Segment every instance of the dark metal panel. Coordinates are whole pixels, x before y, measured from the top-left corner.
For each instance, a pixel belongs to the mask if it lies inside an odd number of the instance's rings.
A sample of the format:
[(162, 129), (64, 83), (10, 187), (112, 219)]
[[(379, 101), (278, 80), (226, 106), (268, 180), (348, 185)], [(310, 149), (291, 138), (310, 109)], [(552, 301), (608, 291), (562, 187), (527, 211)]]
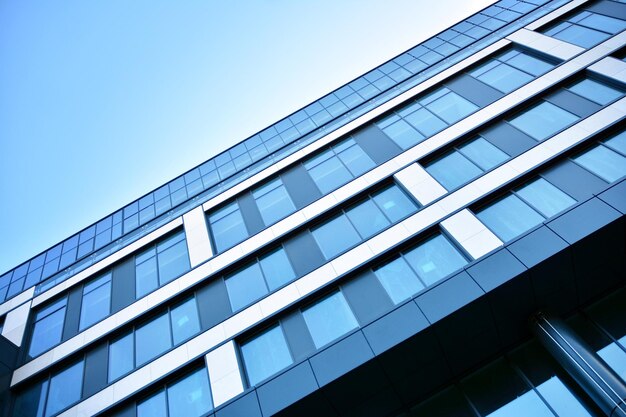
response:
[(446, 87), (477, 105), (481, 107), (484, 107), (494, 102), (505, 95), (503, 93), (488, 85), (466, 74), (462, 74), (445, 83)]
[(311, 234), (307, 231), (305, 231), (285, 242), (284, 247), (286, 252), (290, 259), (296, 273), (296, 276), (303, 276), (325, 263), (325, 258)]
[(359, 145), (370, 157), (378, 165), (379, 165), (396, 156), (402, 152), (399, 146), (394, 143), (386, 134), (375, 125), (373, 124), (353, 134), (353, 137)]
[(584, 118), (594, 113), (603, 107), (600, 105), (584, 98), (565, 89), (562, 89), (548, 96), (546, 100), (551, 103), (582, 118)]
[(496, 252), (481, 260), (467, 269), (469, 274), (481, 287), (486, 293), (504, 284), (518, 275), (526, 271), (526, 267), (509, 252), (505, 249), (501, 249)]
[(132, 257), (116, 265), (112, 271), (112, 277), (111, 312), (115, 313), (131, 304), (135, 301), (136, 288), (136, 274), (134, 257)]
[(81, 308), (83, 286), (80, 285), (70, 291), (68, 297), (66, 313), (63, 332), (62, 341), (65, 341), (79, 333), (79, 324)]
[(349, 281), (342, 286), (342, 290), (358, 320), (361, 325), (369, 323), (391, 309), (393, 304), (386, 292), (372, 271), (368, 270), (356, 278)]
[(293, 403), (303, 398), (318, 389), (318, 385), (316, 381), (309, 362), (305, 361), (264, 384), (257, 389), (260, 405), (264, 416), (270, 416)]
[(201, 326), (203, 330), (207, 330), (212, 327), (221, 322), (233, 314), (224, 281), (221, 277), (214, 280), (196, 293), (198, 307), (199, 311)]
[(264, 229), (265, 225), (252, 194), (249, 191), (237, 198), (237, 200), (241, 213), (247, 228), (249, 235), (253, 235)]
[(83, 388), (83, 397), (87, 397), (101, 390), (107, 385), (108, 365), (108, 345), (105, 343), (87, 353), (85, 361), (85, 368)]
[(216, 417), (263, 417), (261, 413), (256, 391), (251, 391), (250, 393), (238, 398), (220, 409), (215, 413)]
[(550, 228), (568, 243), (573, 244), (620, 217), (621, 213), (612, 208), (608, 205), (597, 198), (593, 198), (551, 221), (547, 224)]
[(287, 191), (291, 197), (293, 202), (297, 209), (300, 209), (308, 205), (322, 196), (321, 193), (305, 168), (301, 164), (297, 164), (280, 175)]
[(512, 157), (515, 157), (536, 145), (537, 141), (527, 135), (506, 123), (501, 122), (488, 129), (480, 133), (480, 135), (497, 147)]
[(606, 191), (599, 195), (599, 198), (608, 204), (615, 209), (619, 211), (623, 214), (626, 214), (626, 180), (623, 180)]
[(607, 186), (606, 182), (573, 162), (568, 160), (565, 160), (547, 170), (542, 172), (541, 176), (575, 199), (581, 201), (591, 197), (598, 192), (602, 190)]
[(298, 309), (281, 320), (282, 327), (289, 345), (295, 361), (301, 360), (307, 357), (316, 350), (315, 346), (307, 327), (301, 312)]

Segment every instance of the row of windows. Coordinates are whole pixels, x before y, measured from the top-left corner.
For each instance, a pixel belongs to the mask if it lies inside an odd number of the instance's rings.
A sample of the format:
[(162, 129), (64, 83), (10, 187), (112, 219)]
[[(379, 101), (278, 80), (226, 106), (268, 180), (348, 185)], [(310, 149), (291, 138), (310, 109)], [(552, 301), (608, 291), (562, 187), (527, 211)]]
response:
[(625, 29), (626, 29), (626, 21), (617, 18), (604, 15), (585, 10), (574, 14), (566, 18), (561, 22), (550, 26), (543, 31), (544, 34), (585, 48), (590, 48), (594, 46)]
[[(384, 264), (372, 270), (393, 303), (397, 304), (405, 300), (464, 266), (468, 262), (464, 255), (446, 238), (441, 234), (437, 234), (412, 248), (399, 254)], [(250, 385), (255, 385), (294, 363), (294, 358), (280, 323), (241, 344), (241, 353)], [(340, 288), (339, 290), (300, 311), (315, 346), (317, 350), (358, 327), (359, 323)]]
[(517, 1), (513, 0), (502, 0), (370, 72), (259, 133), (136, 201), (40, 255), (0, 277), (0, 301), (7, 299), (51, 276), (153, 219), (224, 180), (323, 124), (396, 85), (406, 79), (514, 20), (532, 11), (548, 0)]
[[(439, 158), (425, 165), (425, 169), (442, 185), (449, 191), (456, 189), (509, 159), (510, 156), (488, 141), (479, 134), (476, 138), (455, 147)], [(512, 117), (505, 121), (534, 139), (543, 140), (564, 129), (581, 118), (547, 101), (541, 102), (522, 113)], [(565, 89), (600, 105), (606, 105), (622, 96), (624, 92), (591, 79), (585, 79), (570, 86)]]
[[(573, 198), (543, 178), (539, 178), (515, 189), (488, 206), (476, 212), (476, 216), (504, 242), (509, 241), (576, 203)], [(626, 176), (626, 131), (608, 139), (586, 151), (571, 158), (571, 160), (596, 175), (610, 183)]]
[[(137, 254), (135, 258), (135, 289), (134, 299), (139, 299), (148, 293), (174, 279), (190, 269), (190, 265), (184, 231), (180, 231)], [(63, 338), (68, 300), (67, 296), (36, 312), (29, 349), (29, 357), (35, 357), (59, 344)], [(80, 305), (80, 317), (77, 331), (82, 331), (110, 315), (112, 311), (112, 272), (107, 272), (84, 285)]]

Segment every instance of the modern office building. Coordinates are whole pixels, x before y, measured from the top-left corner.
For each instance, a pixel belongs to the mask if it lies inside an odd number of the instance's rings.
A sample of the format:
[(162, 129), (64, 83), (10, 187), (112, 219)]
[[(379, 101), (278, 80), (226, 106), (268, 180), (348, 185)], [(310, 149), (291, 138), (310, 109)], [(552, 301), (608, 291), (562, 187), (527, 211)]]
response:
[(0, 276), (0, 398), (3, 417), (150, 416), (189, 417), (346, 416), (399, 417), (626, 416), (626, 254), (625, 245), (626, 179), (626, 1), (502, 0), (349, 83)]

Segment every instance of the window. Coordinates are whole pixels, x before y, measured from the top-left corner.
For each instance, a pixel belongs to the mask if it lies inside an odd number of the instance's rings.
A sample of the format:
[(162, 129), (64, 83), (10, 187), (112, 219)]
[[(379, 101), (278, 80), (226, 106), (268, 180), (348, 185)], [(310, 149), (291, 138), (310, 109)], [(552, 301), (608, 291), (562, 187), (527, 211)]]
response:
[(543, 140), (553, 135), (564, 128), (575, 122), (579, 119), (577, 116), (562, 109), (549, 102), (544, 101), (510, 120), (509, 123), (538, 141)]
[(508, 93), (527, 83), (536, 77), (545, 73), (552, 68), (554, 65), (520, 51), (512, 50), (494, 58), (483, 64), (469, 73), (473, 77), (495, 88), (504, 93)]
[(467, 264), (467, 260), (443, 235), (438, 234), (408, 251), (404, 253), (404, 258), (426, 286), (431, 285)]
[(393, 260), (378, 268), (374, 269), (374, 272), (395, 305), (405, 300), (424, 288), (425, 286), (407, 263), (403, 256), (401, 256)]
[(189, 375), (174, 383), (170, 384), (163, 390), (143, 401), (137, 404), (137, 417), (199, 417), (204, 415), (213, 409), (212, 401), (208, 377), (207, 370), (204, 368), (194, 371)]
[(172, 342), (171, 332), (167, 313), (159, 317), (150, 321), (136, 330), (136, 358), (137, 366), (144, 364), (171, 348)]
[(230, 275), (225, 278), (225, 283), (233, 311), (237, 311), (247, 306), (272, 291), (295, 279), (295, 274), (284, 250), (281, 248), (256, 260), (251, 264)]
[(584, 97), (601, 105), (606, 105), (622, 96), (622, 92), (606, 85), (590, 79), (585, 79), (567, 88), (572, 92)]
[(345, 213), (337, 216), (315, 228), (311, 231), (322, 252), (327, 259), (331, 259), (347, 249), (368, 238), (415, 211), (417, 207), (397, 186), (393, 185), (371, 195), (369, 199), (358, 203), (346, 209)]
[(34, 327), (29, 349), (29, 356), (33, 357), (37, 356), (46, 351), (60, 342), (62, 337), (63, 328), (66, 309), (66, 297), (48, 306), (36, 313)]
[(210, 229), (212, 233), (213, 239), (217, 252), (222, 252), (247, 238), (249, 234), (246, 227), (237, 202), (233, 202), (209, 215), (209, 219)]
[(250, 340), (241, 346), (241, 350), (250, 386), (253, 386), (292, 364), (293, 361), (284, 335), (281, 326), (275, 326)]
[(99, 321), (110, 314), (111, 286), (111, 274), (110, 272), (84, 286), (83, 291), (79, 328), (81, 331)]
[(136, 297), (139, 298), (166, 284), (190, 269), (190, 264), (184, 232), (181, 231), (136, 256), (135, 260), (136, 268)]
[(515, 190), (510, 194), (504, 197), (477, 213), (477, 217), (501, 239), (505, 242), (514, 238), (543, 222), (545, 218), (549, 218), (574, 204), (575, 200), (543, 178), (539, 178)]
[(45, 391), (47, 386), (49, 385), (47, 395), (45, 413), (46, 417), (54, 415), (80, 400), (82, 390), (83, 372), (84, 364), (82, 360), (72, 366), (52, 376), (48, 384), (44, 382), (42, 396), (46, 395)]
[(626, 23), (622, 20), (615, 18), (586, 11), (582, 11), (551, 27), (544, 31), (546, 35), (586, 48), (592, 47), (626, 28)]
[(333, 190), (346, 183), (353, 178), (373, 168), (375, 164), (371, 159), (351, 137), (335, 145), (328, 150), (318, 155), (303, 164), (322, 193), (325, 194)]
[(279, 220), (294, 212), (296, 209), (281, 179), (278, 178), (252, 192), (253, 198), (255, 199), (261, 215), (266, 226), (273, 224)]
[(302, 311), (303, 316), (316, 347), (319, 348), (325, 345), (359, 326), (358, 323), (345, 298), (341, 292), (336, 292)]
[(626, 175), (626, 152), (625, 139), (626, 133), (621, 133), (620, 135), (608, 140), (602, 144), (594, 147), (572, 159), (584, 168), (597, 175), (608, 182), (613, 182)]
[(170, 313), (170, 316), (174, 345), (178, 345), (196, 334), (200, 332), (200, 325), (197, 307), (195, 299), (193, 298), (172, 309)]
[(402, 149), (407, 149), (440, 131), (449, 125), (463, 118), (476, 110), (477, 106), (459, 95), (446, 88), (440, 88), (422, 97), (399, 110), (393, 114), (379, 121), (376, 125), (384, 132)]
[(134, 369), (134, 336), (132, 332), (126, 335), (110, 344), (109, 349), (108, 374), (108, 381), (111, 382), (128, 373)]

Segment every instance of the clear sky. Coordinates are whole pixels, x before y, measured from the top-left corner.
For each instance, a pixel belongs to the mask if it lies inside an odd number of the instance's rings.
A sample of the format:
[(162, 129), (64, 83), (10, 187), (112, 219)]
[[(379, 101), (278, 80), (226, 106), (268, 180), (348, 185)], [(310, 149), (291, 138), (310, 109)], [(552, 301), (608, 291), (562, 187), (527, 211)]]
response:
[(73, 0), (0, 0), (0, 273), (6, 271), (245, 138), (489, 4), (492, 0), (315, 0), (201, 1), (117, 0), (95, 1)]

